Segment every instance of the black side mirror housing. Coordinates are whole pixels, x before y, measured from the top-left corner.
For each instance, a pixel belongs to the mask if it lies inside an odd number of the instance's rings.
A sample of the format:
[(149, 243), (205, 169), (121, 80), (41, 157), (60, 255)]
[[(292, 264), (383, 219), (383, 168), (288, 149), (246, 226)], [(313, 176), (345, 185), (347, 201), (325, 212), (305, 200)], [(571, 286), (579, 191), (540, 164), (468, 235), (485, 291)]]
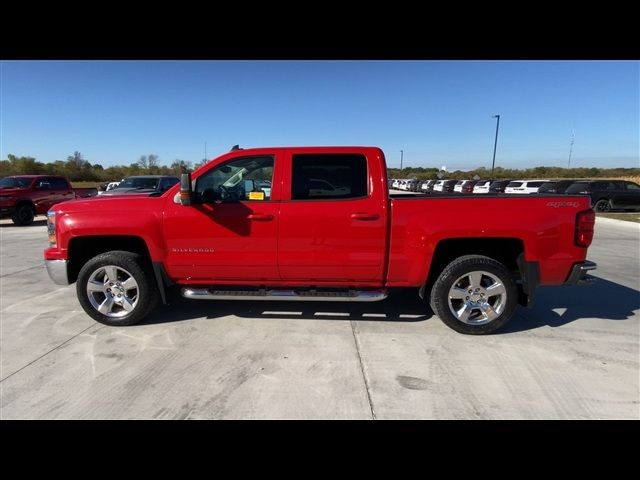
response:
[(180, 201), (181, 205), (186, 206), (191, 205), (192, 196), (191, 179), (191, 173), (184, 173), (181, 175), (180, 188)]

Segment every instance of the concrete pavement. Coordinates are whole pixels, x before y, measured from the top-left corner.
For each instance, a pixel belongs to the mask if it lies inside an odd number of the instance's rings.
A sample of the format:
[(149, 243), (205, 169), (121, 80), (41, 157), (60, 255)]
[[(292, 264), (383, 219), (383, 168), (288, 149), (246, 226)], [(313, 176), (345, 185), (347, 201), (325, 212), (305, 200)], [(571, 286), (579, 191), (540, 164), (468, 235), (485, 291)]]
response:
[(519, 309), (516, 317), (501, 334), (482, 337), (463, 336), (447, 328), (412, 292), (394, 292), (387, 301), (372, 304), (192, 301), (179, 298), (169, 307), (158, 309), (144, 324), (125, 328), (105, 327), (84, 314), (75, 297), (75, 285), (60, 288), (50, 281), (42, 264), (42, 250), (47, 246), (45, 222), (29, 227), (16, 227), (6, 220), (0, 221), (0, 418), (81, 419), (176, 419), (191, 418), (214, 419), (478, 419), (640, 419), (640, 229), (599, 220), (589, 258), (598, 263), (597, 283), (580, 287), (541, 288), (534, 309)]

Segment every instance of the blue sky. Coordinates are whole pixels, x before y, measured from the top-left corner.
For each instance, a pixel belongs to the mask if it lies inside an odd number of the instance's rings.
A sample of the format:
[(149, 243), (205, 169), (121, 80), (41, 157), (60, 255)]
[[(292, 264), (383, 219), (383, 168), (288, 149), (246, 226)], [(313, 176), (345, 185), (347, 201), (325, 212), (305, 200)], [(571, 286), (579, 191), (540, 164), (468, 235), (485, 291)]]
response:
[(592, 167), (639, 167), (640, 107), (639, 62), (633, 61), (4, 61), (0, 63), (0, 156), (3, 160), (9, 154), (28, 155), (45, 162), (64, 159), (78, 149), (88, 161), (105, 166), (134, 163), (142, 154), (157, 154), (162, 165), (178, 159), (196, 162), (204, 157), (206, 141), (208, 158), (215, 158), (237, 143), (244, 147), (306, 145), (379, 145), (385, 152), (389, 167), (399, 167), (401, 148), (404, 152), (404, 166), (442, 167), (453, 169), (491, 168), (496, 122), (493, 114), (501, 114), (496, 167), (567, 166), (572, 129), (576, 133), (570, 165)]

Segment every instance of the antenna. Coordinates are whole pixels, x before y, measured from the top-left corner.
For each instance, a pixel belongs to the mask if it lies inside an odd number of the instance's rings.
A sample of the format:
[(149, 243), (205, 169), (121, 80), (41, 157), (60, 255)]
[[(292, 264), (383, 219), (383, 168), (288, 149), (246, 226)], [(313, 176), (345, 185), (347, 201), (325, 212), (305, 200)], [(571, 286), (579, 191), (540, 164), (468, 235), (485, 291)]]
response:
[(572, 131), (570, 146), (569, 156), (568, 161), (568, 170), (570, 167), (571, 158), (572, 154), (572, 150), (574, 142), (575, 132), (575, 125), (574, 123), (574, 128)]

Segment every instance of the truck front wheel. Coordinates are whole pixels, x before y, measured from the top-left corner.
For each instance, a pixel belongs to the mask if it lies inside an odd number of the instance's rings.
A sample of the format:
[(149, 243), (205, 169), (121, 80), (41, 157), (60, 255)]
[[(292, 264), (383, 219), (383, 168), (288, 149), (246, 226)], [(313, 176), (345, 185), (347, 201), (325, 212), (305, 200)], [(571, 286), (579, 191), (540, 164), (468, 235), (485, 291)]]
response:
[(95, 320), (101, 323), (112, 326), (122, 326), (135, 324), (142, 320), (156, 305), (158, 300), (158, 292), (149, 268), (145, 264), (141, 255), (135, 253), (123, 251), (111, 251), (99, 255), (88, 261), (79, 272), (76, 288), (79, 301), (85, 312)]
[(469, 255), (460, 257), (449, 264), (442, 272), (433, 286), (430, 300), (435, 312), (446, 325), (460, 333), (478, 335), (493, 333), (504, 326), (512, 317), (517, 306), (517, 286), (509, 270), (501, 263), (488, 257), (477, 255)]

